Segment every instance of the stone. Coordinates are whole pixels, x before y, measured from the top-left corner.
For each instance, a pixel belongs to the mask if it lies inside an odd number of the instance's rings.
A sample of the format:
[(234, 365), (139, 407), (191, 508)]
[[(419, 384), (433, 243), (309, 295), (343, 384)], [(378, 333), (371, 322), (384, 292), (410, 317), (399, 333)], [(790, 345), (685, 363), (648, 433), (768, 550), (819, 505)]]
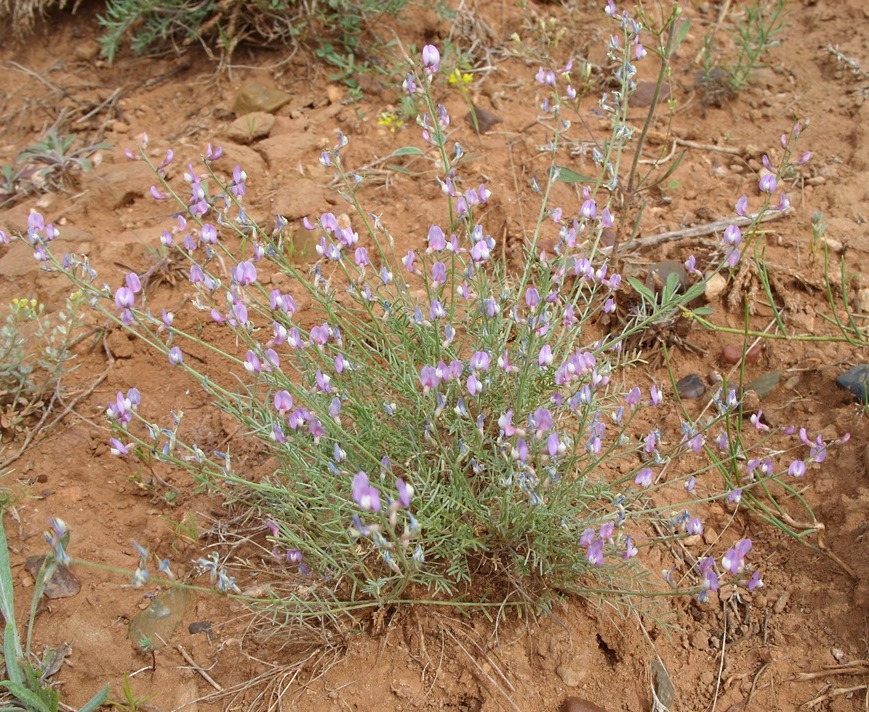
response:
[(863, 288), (858, 291), (854, 305), (857, 312), (863, 314), (869, 314), (869, 288)]
[(232, 110), (238, 115), (243, 115), (255, 112), (264, 112), (273, 114), (289, 102), (292, 97), (289, 93), (255, 83), (248, 83), (237, 94)]
[(575, 662), (577, 661), (571, 661), (567, 663), (559, 665), (556, 669), (556, 673), (562, 680), (566, 686), (571, 688), (580, 686), (588, 676), (588, 670)]
[(699, 375), (695, 374), (690, 374), (677, 381), (676, 386), (676, 391), (680, 398), (687, 399), (701, 398), (706, 391), (706, 387)]
[(606, 709), (588, 700), (572, 696), (565, 698), (560, 707), (560, 712), (606, 712)]
[[(657, 81), (640, 81), (637, 85), (636, 90), (630, 101), (630, 107), (635, 108), (639, 108), (650, 107), (654, 99), (654, 95)], [(658, 104), (666, 102), (670, 95), (670, 85), (667, 83), (663, 83), (658, 97)]]
[(75, 59), (84, 62), (90, 62), (97, 58), (101, 50), (101, 45), (97, 40), (89, 39), (84, 39), (75, 44), (74, 55)]
[(147, 606), (145, 610), (138, 614), (130, 621), (129, 630), (129, 639), (134, 649), (143, 652), (152, 652), (165, 647), (184, 615), (190, 602), (189, 592), (184, 588), (173, 587), (155, 597)]
[(657, 294), (662, 292), (668, 280), (674, 275), (682, 291), (686, 290), (689, 285), (688, 273), (683, 264), (676, 260), (666, 260), (659, 262), (650, 264), (645, 282), (646, 287)]
[(777, 386), (781, 375), (777, 372), (770, 372), (755, 379), (745, 385), (745, 392), (752, 391), (756, 393), (758, 399), (762, 400), (768, 396)]
[(229, 139), (239, 144), (246, 145), (268, 138), (275, 123), (275, 118), (272, 114), (265, 112), (252, 112), (238, 118), (230, 124), (227, 133)]
[(706, 299), (711, 302), (721, 296), (726, 289), (727, 285), (727, 280), (723, 275), (716, 273), (709, 277), (706, 282), (704, 293)]
[[(65, 565), (58, 565), (56, 569), (45, 585), (44, 594), (46, 598), (53, 599), (67, 598), (76, 595), (81, 589), (80, 583)], [(45, 556), (32, 556), (25, 561), (25, 568), (36, 581), (45, 560)]]
[(859, 402), (865, 403), (869, 402), (869, 364), (859, 364), (837, 377), (836, 382), (839, 387), (849, 390)]

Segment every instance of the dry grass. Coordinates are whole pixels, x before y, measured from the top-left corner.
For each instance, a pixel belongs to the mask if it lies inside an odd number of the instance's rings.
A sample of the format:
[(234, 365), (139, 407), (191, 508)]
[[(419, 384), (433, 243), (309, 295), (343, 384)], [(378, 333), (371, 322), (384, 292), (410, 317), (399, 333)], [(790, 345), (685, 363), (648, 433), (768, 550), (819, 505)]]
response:
[[(49, 11), (62, 9), (69, 4), (69, 0), (0, 0), (0, 21), (4, 21), (10, 25), (15, 36), (22, 37), (28, 34), (33, 28), (37, 20), (45, 16)], [(72, 7), (74, 12), (80, 0), (76, 0)]]

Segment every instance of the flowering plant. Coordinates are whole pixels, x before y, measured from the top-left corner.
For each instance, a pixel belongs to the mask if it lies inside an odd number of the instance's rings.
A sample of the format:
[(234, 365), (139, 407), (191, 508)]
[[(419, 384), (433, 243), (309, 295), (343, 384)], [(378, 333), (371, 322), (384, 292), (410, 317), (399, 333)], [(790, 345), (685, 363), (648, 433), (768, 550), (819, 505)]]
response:
[[(403, 147), (399, 155), (434, 156), (446, 210), (403, 252), (383, 220), (363, 209), (357, 176), (344, 164), (345, 135), (320, 160), (337, 175), (354, 217), (327, 213), (303, 223), (316, 238), (318, 260), (308, 275), (286, 259), (282, 245), (285, 220), (267, 229), (254, 222), (245, 209), (248, 176), (239, 165), (222, 175), (220, 150), (208, 146), (201, 169), (187, 165), (180, 188), (170, 174), (174, 153), (152, 162), (146, 138), (132, 157), (149, 162), (158, 180), (150, 194), (178, 205), (174, 228), (161, 234), (162, 247), (187, 261), (195, 305), (211, 324), (200, 337), (169, 310), (149, 305), (139, 275), (128, 273), (119, 287), (99, 287), (87, 259), (72, 254), (57, 259), (48, 248), (57, 230), (33, 213), (26, 236), (44, 267), (64, 271), (102, 312), (164, 354), (169, 364), (183, 370), (273, 456), (277, 466), (264, 475), (238, 470), (228, 452), (207, 451), (185, 439), (181, 412), (173, 412), (167, 428), (139, 414), (144, 395), (133, 387), (108, 406), (114, 454), (180, 467), (221, 494), (260, 512), (272, 551), (322, 601), (339, 605), (443, 597), (473, 605), (546, 604), (553, 592), (631, 596), (657, 585), (637, 559), (661, 538), (701, 536), (704, 522), (690, 509), (713, 499), (735, 508), (747, 494), (768, 492), (824, 457), (827, 443), (800, 433), (810, 457), (776, 465), (768, 451), (772, 433), (758, 411), (746, 425), (736, 388), (720, 381), (700, 416), (671, 410), (663, 386), (645, 381), (629, 339), (670, 313), (705, 314), (692, 305), (703, 291), (703, 279), (681, 291), (670, 283), (660, 294), (633, 283), (640, 297), (620, 322), (609, 317), (630, 302), (601, 237), (614, 224), (621, 154), (630, 138), (625, 109), (635, 86), (635, 63), (645, 56), (639, 24), (609, 2), (605, 11), (619, 24), (609, 50), (620, 63), (620, 91), (601, 100), (601, 110), (613, 119), (612, 138), (593, 154), (600, 176), (584, 187), (578, 210), (552, 206), (553, 191), (571, 173), (556, 162), (576, 94), (570, 83), (571, 66), (537, 72), (544, 113), (553, 129), (550, 170), (534, 188), (541, 197), (538, 219), (518, 267), (507, 264), (501, 247), (478, 219), (494, 189), (462, 175), (463, 148), (450, 137), (451, 116), (436, 100), (441, 55), (429, 44), (403, 81), (404, 90), (418, 105), (423, 148)], [(743, 536), (718, 561), (709, 550), (697, 556), (692, 579), (665, 573), (675, 590), (706, 596), (723, 576), (754, 589), (762, 580), (747, 561), (752, 539)], [(724, 232), (718, 271), (737, 265), (746, 234), (736, 224)], [(777, 169), (767, 158), (760, 188), (766, 198), (754, 220), (768, 210), (789, 153)], [(219, 364), (224, 376), (209, 377), (188, 356), (191, 351)], [(223, 589), (237, 589), (215, 558), (209, 572)], [(276, 273), (290, 277), (290, 290), (267, 286)], [(695, 258), (688, 257), (686, 269), (698, 275)], [(747, 197), (736, 208), (746, 214)]]

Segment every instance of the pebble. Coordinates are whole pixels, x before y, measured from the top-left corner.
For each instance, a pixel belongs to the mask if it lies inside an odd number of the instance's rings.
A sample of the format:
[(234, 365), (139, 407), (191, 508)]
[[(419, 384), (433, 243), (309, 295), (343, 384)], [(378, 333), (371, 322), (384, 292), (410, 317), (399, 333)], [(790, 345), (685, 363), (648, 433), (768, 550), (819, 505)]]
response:
[(150, 652), (158, 650), (165, 646), (170, 639), (185, 613), (190, 601), (189, 592), (185, 589), (175, 587), (167, 590), (155, 597), (147, 606), (145, 610), (138, 614), (130, 621), (128, 637), (134, 649), (144, 652)]
[[(720, 359), (721, 363), (731, 365), (739, 364), (742, 359), (744, 346), (740, 345), (731, 344), (724, 347), (720, 355)], [(745, 359), (746, 363), (752, 363), (756, 362), (760, 355), (762, 350), (762, 344), (757, 344), (746, 353)]]
[(228, 128), (227, 135), (229, 139), (242, 145), (250, 144), (268, 137), (275, 123), (275, 117), (269, 112), (251, 112), (236, 119)]
[(855, 302), (855, 307), (858, 313), (869, 314), (869, 288), (862, 288), (857, 292), (857, 296)]
[[(642, 81), (638, 82), (635, 92), (630, 101), (630, 106), (636, 108), (650, 107), (653, 101), (657, 81), (648, 81)], [(662, 84), (658, 99), (659, 104), (667, 100), (670, 95), (670, 87), (668, 83)]]
[(725, 290), (727, 286), (727, 281), (725, 277), (717, 273), (707, 279), (704, 292), (706, 299), (711, 302), (719, 297)]
[(776, 387), (780, 379), (780, 374), (777, 372), (770, 372), (759, 377), (746, 384), (744, 391), (754, 391), (759, 399), (762, 400), (768, 396)]
[(687, 271), (682, 263), (676, 260), (665, 260), (660, 262), (650, 264), (645, 282), (645, 286), (650, 290), (658, 294), (662, 292), (665, 285), (672, 275), (675, 275), (679, 286), (684, 292), (690, 285)]
[(502, 123), (502, 118), (496, 114), (483, 108), (474, 105), (474, 111), (467, 114), (466, 119), (470, 126), (482, 134), (488, 133), (496, 124)]
[[(59, 565), (45, 585), (44, 594), (48, 599), (57, 599), (71, 597), (80, 592), (81, 584), (66, 566)], [(28, 557), (25, 563), (25, 568), (36, 580), (42, 567), (45, 557), (41, 556)]]
[(700, 398), (705, 393), (706, 388), (700, 376), (696, 374), (690, 374), (677, 381), (676, 386), (676, 391), (679, 396), (684, 399), (691, 399)]
[(594, 703), (584, 699), (573, 696), (564, 699), (560, 708), (560, 712), (607, 712), (604, 708)]
[(569, 663), (559, 665), (556, 669), (556, 673), (562, 680), (567, 687), (578, 687), (586, 678), (588, 673), (587, 669), (578, 665), (569, 662)]
[(242, 115), (260, 111), (270, 113), (274, 113), (290, 101), (291, 97), (289, 93), (254, 83), (248, 83), (237, 94), (233, 107), (234, 112), (238, 115)]
[(866, 403), (869, 399), (869, 364), (860, 364), (850, 369), (838, 377), (837, 376), (836, 382), (839, 387), (850, 390), (858, 401)]

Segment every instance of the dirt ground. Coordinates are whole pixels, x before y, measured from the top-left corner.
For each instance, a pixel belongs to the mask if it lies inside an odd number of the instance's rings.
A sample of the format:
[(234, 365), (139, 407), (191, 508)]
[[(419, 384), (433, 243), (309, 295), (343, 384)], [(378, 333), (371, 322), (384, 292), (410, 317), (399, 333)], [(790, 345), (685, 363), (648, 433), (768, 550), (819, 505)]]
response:
[[(669, 602), (670, 630), (586, 601), (569, 601), (536, 621), (508, 617), (496, 626), (484, 617), (418, 608), (384, 611), (320, 636), (266, 623), (218, 595), (195, 597), (183, 611), (182, 623), (153, 663), (128, 640), (129, 620), (147, 606), (153, 589), (131, 590), (122, 577), (91, 568), (74, 568), (83, 588), (76, 596), (48, 602), (36, 625), (36, 649), (68, 643), (72, 649), (57, 676), (67, 705), (81, 704), (106, 682), (117, 700), (126, 673), (136, 694), (158, 709), (554, 711), (571, 694), (611, 712), (651, 710), (655, 670), (667, 669), (675, 691), (669, 710), (869, 710), (869, 563), (864, 536), (869, 526), (865, 412), (834, 378), (867, 356), (844, 343), (772, 342), (746, 375), (780, 372), (781, 384), (762, 404), (770, 423), (796, 423), (828, 437), (852, 436), (800, 484), (823, 529), (809, 547), (790, 540), (749, 517), (710, 509), (706, 521), (753, 539), (766, 586), (750, 596)], [(66, 193), (34, 194), (0, 211), (0, 228), (20, 230), (34, 207), (60, 226), (62, 249), (88, 254), (103, 280), (116, 286), (128, 269), (143, 273), (156, 262), (154, 248), (171, 217), (147, 195), (153, 181), (145, 167), (122, 156), (147, 131), (154, 157), (172, 147), (183, 162), (196, 159), (210, 142), (224, 147), (226, 165), (242, 164), (249, 177), (250, 212), (268, 223), (277, 212), (297, 226), (303, 217), (342, 208), (317, 157), (342, 128), (350, 137), (347, 164), (368, 165), (400, 146), (420, 142), (413, 122), (393, 134), (376, 120), (399, 100), (399, 87), (363, 76), (364, 98), (354, 102), (325, 66), (303, 52), (239, 48), (229, 69), (220, 73), (201, 49), (142, 58), (123, 53), (112, 67), (99, 60), (93, 7), (85, 3), (76, 14), (53, 17), (24, 43), (6, 41), (0, 50), (1, 163), (8, 163), (61, 117), (68, 130), (114, 147)], [(727, 4), (725, 24), (738, 19), (746, 3), (685, 3), (694, 24), (674, 63), (672, 136), (696, 144), (645, 216), (642, 233), (650, 235), (728, 217), (739, 194), (757, 198), (759, 159), (799, 117), (812, 121), (800, 145), (815, 155), (791, 194), (794, 213), (767, 226), (767, 260), (783, 286), (789, 327), (803, 333), (832, 334), (819, 260), (810, 257), (811, 215), (820, 209), (859, 283), (868, 254), (869, 150), (865, 135), (868, 82), (834, 60), (829, 46), (869, 67), (869, 5), (863, 0), (792, 0), (781, 41), (747, 89), (720, 107), (703, 105), (694, 79), (703, 32)], [(22, 615), (33, 580), (23, 567), (25, 558), (43, 553), (42, 531), (52, 515), (70, 524), (75, 557), (129, 571), (136, 567), (133, 539), (189, 572), (193, 560), (215, 547), (229, 555), (244, 590), (257, 587), (256, 559), (236, 548), (249, 525), (200, 493), (184, 472), (164, 472), (165, 486), (143, 468), (111, 456), (103, 410), (118, 390), (139, 387), (156, 416), (181, 408), (206, 442), (226, 443), (236, 431), (186, 378), (118, 330), (95, 349), (80, 349), (69, 392), (82, 393), (103, 373), (105, 379), (57, 425), (24, 450), (4, 485), (16, 492), (15, 518), (6, 518)], [(445, 97), (457, 140), (479, 157), (471, 165), (494, 191), (485, 222), (517, 253), (537, 209), (526, 183), (545, 168), (534, 76), (544, 52), (562, 62), (572, 55), (602, 63), (608, 31), (600, 2), (559, 4), (504, 1), (444, 21), (429, 10), (414, 9), (396, 28), (405, 45), (479, 42), (489, 50), (473, 83), (474, 102), (502, 120), (481, 136), (461, 119), (466, 112), (458, 92)], [(432, 175), (383, 170), (363, 193), (363, 202), (409, 245), (420, 244), (441, 203)], [(28, 249), (0, 246), (0, 301), (30, 295), (56, 310), (70, 290), (63, 278), (39, 272)], [(229, 138), (238, 94), (252, 83), (289, 92), (266, 138)], [(697, 349), (676, 348), (676, 376), (714, 372), (727, 338), (694, 331), (685, 338)], [(709, 249), (710, 238), (672, 241), (628, 255), (636, 267)], [(169, 270), (157, 281), (152, 301), (183, 313), (191, 287)], [(726, 295), (714, 303), (717, 323), (740, 327), (743, 311), (727, 308)], [(565, 186), (555, 202), (575, 212), (579, 193)], [(578, 141), (573, 165), (580, 174), (592, 164)], [(599, 130), (595, 97), (587, 98), (590, 130)], [(759, 309), (752, 326), (766, 328), (770, 312)], [(16, 453), (26, 433), (19, 431), (4, 454)], [(189, 632), (190, 623), (211, 622), (210, 632)], [(523, 37), (524, 56), (510, 37)], [(649, 375), (666, 383), (663, 369)]]

